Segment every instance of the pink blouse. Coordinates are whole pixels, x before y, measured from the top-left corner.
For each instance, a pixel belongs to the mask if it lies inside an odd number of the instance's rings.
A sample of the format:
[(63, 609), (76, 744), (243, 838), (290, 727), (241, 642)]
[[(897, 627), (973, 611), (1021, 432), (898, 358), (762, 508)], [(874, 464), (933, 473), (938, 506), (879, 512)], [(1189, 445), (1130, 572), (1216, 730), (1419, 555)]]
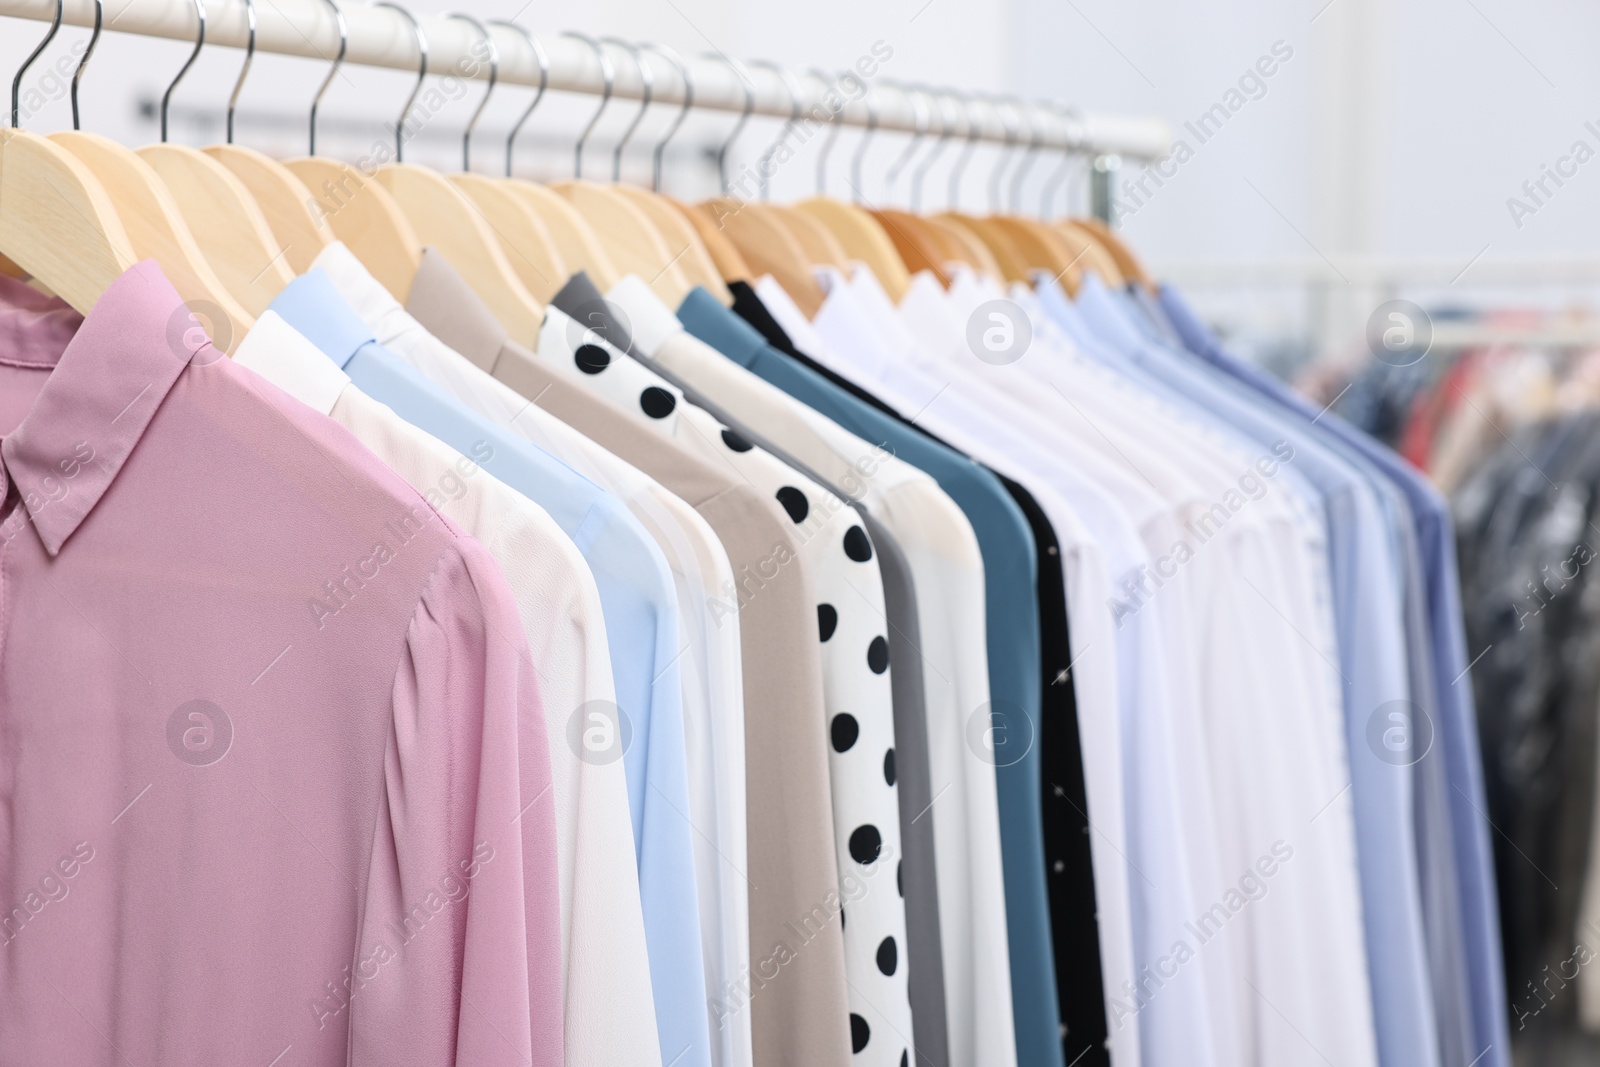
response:
[(527, 642), (513, 602), (492, 559), (333, 422), (220, 356), (153, 261), (124, 273), (87, 318), (0, 277), (0, 480), (6, 495), (0, 527), (0, 1061), (22, 1064), (525, 1065), (562, 1063), (559, 921), (549, 755), (543, 730), (517, 730), (521, 717), (543, 719)]

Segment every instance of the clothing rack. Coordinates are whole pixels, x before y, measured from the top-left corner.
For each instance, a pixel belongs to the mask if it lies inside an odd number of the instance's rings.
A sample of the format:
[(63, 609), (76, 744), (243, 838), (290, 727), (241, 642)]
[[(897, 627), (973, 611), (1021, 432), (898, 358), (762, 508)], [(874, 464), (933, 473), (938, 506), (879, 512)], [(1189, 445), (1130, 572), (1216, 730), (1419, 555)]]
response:
[[(813, 72), (781, 74), (770, 65), (736, 65), (718, 54), (686, 59), (695, 108), (790, 118), (797, 108), (807, 115), (833, 91), (845, 101), (836, 121), (848, 127), (938, 135), (947, 120), (951, 139), (1075, 153), (1091, 158), (1094, 188), (1109, 187), (1122, 158), (1153, 160), (1168, 154), (1173, 142), (1170, 126), (1162, 119), (1085, 113), (1076, 109), (938, 87), (916, 88), (888, 84), (871, 55), (860, 69), (837, 72), (859, 79), (839, 90)], [(339, 52), (340, 36), (332, 8), (323, 0), (273, 0), (255, 5), (257, 51), (332, 62)], [(402, 13), (386, 7), (341, 5), (348, 32), (344, 63), (416, 71), (418, 62), (416, 32)], [(106, 0), (103, 16), (107, 30), (185, 41), (194, 41), (197, 25), (193, 0)], [(465, 20), (422, 15), (419, 19), (428, 46), (428, 72), (487, 80), (490, 66), (481, 61), (481, 34)], [(593, 45), (578, 37), (551, 33), (533, 35), (548, 57), (548, 89), (601, 96), (607, 80)], [(488, 26), (498, 56), (498, 82), (539, 87), (541, 67), (523, 34), (502, 24)], [(205, 44), (244, 49), (249, 33), (245, 0), (205, 0)], [(650, 53), (652, 104), (684, 104), (685, 80), (671, 63)], [(645, 83), (634, 60), (614, 44), (607, 51), (614, 73), (612, 97), (639, 100)], [(0, 0), (0, 15), (50, 22), (55, 16), (56, 0)], [(93, 27), (96, 0), (64, 0), (63, 25)], [(952, 101), (959, 107), (958, 121), (949, 121)], [(802, 98), (795, 102), (789, 86), (799, 86)]]

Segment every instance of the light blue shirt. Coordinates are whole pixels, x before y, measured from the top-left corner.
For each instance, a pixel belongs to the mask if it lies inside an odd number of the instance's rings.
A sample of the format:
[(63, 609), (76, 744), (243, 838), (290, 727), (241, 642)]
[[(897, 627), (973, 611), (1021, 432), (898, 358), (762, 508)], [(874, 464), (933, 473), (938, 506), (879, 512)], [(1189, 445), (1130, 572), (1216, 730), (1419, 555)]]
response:
[(1426, 592), (1432, 670), (1439, 717), (1435, 727), (1450, 789), (1450, 811), (1466, 953), (1465, 974), (1471, 999), (1471, 1017), (1476, 1044), (1468, 1058), (1483, 1053), (1482, 1067), (1508, 1067), (1510, 1061), (1508, 1017), (1495, 884), (1473, 695), (1466, 673), (1468, 664), (1455, 556), (1455, 538), (1447, 503), (1421, 475), (1392, 452), (1333, 413), (1320, 413), (1312, 403), (1266, 372), (1225, 352), (1174, 289), (1162, 286), (1159, 306), (1187, 349), (1301, 417), (1313, 420), (1363, 455), (1403, 492), (1412, 511)]
[[(270, 307), (344, 369), (356, 386), (409, 422), (466, 455), (480, 456), (486, 442), (493, 454), (479, 463), (484, 470), (541, 506), (574, 542), (593, 573), (601, 604), (614, 677), (634, 833), (643, 914), (662, 1060), (683, 1067), (711, 1067), (709, 1024), (691, 835), (681, 699), (677, 600), (670, 569), (658, 546), (618, 500), (539, 447), (445, 394), (423, 374), (380, 345), (319, 268), (291, 281)], [(600, 758), (581, 746), (585, 722), (579, 709), (546, 707), (545, 713), (563, 722), (580, 715), (576, 733), (582, 758)]]
[(1322, 496), (1328, 528), (1328, 549), (1342, 680), (1363, 913), (1378, 1048), (1381, 1063), (1439, 1067), (1441, 1061), (1422, 914), (1414, 817), (1412, 768), (1381, 761), (1368, 745), (1368, 721), (1386, 702), (1410, 699), (1402, 593), (1403, 570), (1381, 500), (1365, 477), (1323, 440), (1314, 426), (1244, 395), (1212, 369), (1141, 334), (1102, 283), (1091, 275), (1080, 290), (1073, 315), (1060, 315), (1060, 303), (1041, 291), (1046, 306), (1073, 332), (1100, 340), (1086, 350), (1113, 365), (1142, 367), (1144, 384), (1211, 424), (1224, 426), (1267, 447), (1285, 439), (1296, 449), (1291, 468)]

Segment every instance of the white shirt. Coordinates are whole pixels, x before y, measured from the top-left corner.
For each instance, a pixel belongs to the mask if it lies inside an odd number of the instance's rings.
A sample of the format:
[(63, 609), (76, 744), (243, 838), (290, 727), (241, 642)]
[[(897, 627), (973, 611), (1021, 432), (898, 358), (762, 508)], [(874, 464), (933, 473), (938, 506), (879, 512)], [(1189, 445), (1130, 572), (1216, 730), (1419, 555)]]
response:
[[(461, 528), (484, 543), (499, 564), (518, 605), (545, 708), (578, 707), (590, 700), (615, 698), (599, 593), (578, 548), (539, 506), (482, 471), (476, 464), (355, 389), (345, 372), (274, 312), (266, 311), (241, 343), (234, 360), (342, 425)], [(566, 1064), (587, 1067), (660, 1062), (625, 777), (621, 763), (601, 764), (578, 760), (566, 738), (567, 723), (558, 715), (545, 720), (551, 758), (561, 902)]]
[[(573, 383), (611, 399), (636, 420), (714, 464), (730, 468), (771, 499), (797, 528), (797, 538), (815, 576), (827, 722), (817, 726), (828, 731), (834, 831), (846, 920), (843, 932), (851, 1012), (863, 1019), (867, 1041), (853, 1062), (896, 1067), (911, 1043), (911, 1017), (905, 959), (905, 917), (900, 895), (885, 891), (900, 859), (899, 811), (893, 757), (893, 713), (888, 666), (887, 626), (880, 572), (871, 542), (852, 509), (831, 491), (728, 430), (706, 411), (685, 404), (677, 388), (552, 308), (541, 332), (538, 357)], [(672, 316), (651, 294), (652, 305), (634, 301), (623, 309), (633, 318), (636, 344), (648, 341), (640, 326), (651, 314)], [(602, 367), (591, 352), (580, 371), (577, 352), (586, 345), (600, 346), (611, 358)], [(652, 390), (657, 403), (640, 402)]]

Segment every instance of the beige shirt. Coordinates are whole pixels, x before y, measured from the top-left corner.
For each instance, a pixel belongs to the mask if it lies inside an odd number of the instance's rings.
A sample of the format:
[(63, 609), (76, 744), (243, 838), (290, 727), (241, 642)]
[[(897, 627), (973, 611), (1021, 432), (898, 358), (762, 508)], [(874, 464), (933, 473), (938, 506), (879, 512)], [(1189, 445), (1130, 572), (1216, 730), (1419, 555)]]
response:
[(721, 1029), (749, 1014), (755, 1063), (801, 1067), (846, 1067), (851, 1058), (843, 941), (834, 925), (840, 906), (813, 575), (787, 514), (727, 467), (715, 467), (634, 421), (611, 403), (571, 385), (510, 339), (488, 311), (441, 256), (426, 256), (411, 290), (407, 308), (428, 330), (529, 399), (654, 478), (695, 508), (717, 533), (735, 571), (735, 585), (717, 615), (739, 626), (744, 677), (750, 918), (749, 969), (709, 995), (714, 1045)]

